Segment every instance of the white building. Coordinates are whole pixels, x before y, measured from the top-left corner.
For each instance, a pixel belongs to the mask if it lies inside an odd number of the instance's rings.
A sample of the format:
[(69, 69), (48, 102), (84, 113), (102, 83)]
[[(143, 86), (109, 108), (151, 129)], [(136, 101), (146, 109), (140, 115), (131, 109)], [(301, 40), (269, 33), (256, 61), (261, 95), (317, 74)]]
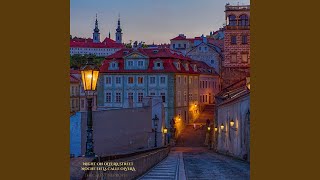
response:
[[(123, 48), (124, 48), (124, 45), (120, 42), (122, 41), (115, 41), (110, 38), (110, 34), (109, 32), (109, 37), (106, 37), (101, 43), (100, 38), (100, 34), (98, 26), (98, 20), (96, 19), (95, 23), (95, 27), (93, 31), (93, 39), (89, 38), (74, 38), (70, 40), (70, 55), (77, 55), (75, 54), (84, 55), (89, 55), (89, 54), (102, 57), (108, 56), (114, 53)], [(117, 38), (121, 38), (122, 40), (122, 32), (121, 32), (117, 34)], [(117, 30), (117, 32), (120, 28), (120, 18), (118, 22), (119, 24)]]

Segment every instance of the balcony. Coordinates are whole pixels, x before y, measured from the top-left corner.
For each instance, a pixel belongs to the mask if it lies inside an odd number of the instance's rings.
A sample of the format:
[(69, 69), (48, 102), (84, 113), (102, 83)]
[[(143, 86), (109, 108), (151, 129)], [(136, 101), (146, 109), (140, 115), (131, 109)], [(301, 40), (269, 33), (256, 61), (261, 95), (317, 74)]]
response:
[(250, 30), (250, 26), (233, 26), (227, 25), (226, 28), (226, 30)]
[(225, 8), (226, 11), (244, 11), (242, 10), (249, 11), (250, 9), (250, 5), (244, 5), (236, 6), (226, 5)]

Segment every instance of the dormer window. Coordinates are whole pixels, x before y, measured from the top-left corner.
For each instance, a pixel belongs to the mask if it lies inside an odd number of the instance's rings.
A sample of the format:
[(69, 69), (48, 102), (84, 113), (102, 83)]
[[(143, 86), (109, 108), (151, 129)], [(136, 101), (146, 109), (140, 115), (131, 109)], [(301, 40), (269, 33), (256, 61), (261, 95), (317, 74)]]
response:
[(155, 54), (158, 53), (158, 50), (153, 50), (154, 55)]
[(196, 64), (192, 64), (193, 71), (196, 72), (197, 72), (197, 68)]
[(180, 64), (180, 62), (178, 62), (176, 63), (176, 67), (179, 71), (181, 69)]
[(109, 70), (117, 70), (120, 68), (118, 66), (118, 62), (116, 61), (111, 61), (109, 65)]
[(154, 64), (153, 68), (154, 70), (158, 70), (163, 69), (163, 64), (162, 60), (158, 59), (154, 61)]
[(186, 71), (189, 71), (189, 67), (188, 63), (184, 63), (184, 67)]
[(123, 51), (123, 54), (128, 54), (130, 52), (127, 51)]

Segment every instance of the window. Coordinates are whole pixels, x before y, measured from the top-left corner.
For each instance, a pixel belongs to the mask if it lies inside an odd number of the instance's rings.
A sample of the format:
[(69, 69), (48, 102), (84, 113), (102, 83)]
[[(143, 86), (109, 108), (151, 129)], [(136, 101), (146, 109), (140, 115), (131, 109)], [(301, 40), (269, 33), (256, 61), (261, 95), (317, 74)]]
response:
[(160, 77), (160, 82), (161, 84), (165, 84), (166, 82), (166, 78), (164, 77)]
[(214, 60), (211, 60), (211, 64), (214, 64)]
[(178, 103), (182, 102), (181, 101), (181, 92), (179, 90), (177, 94), (178, 94)]
[(184, 48), (186, 48), (186, 44), (184, 44)]
[(180, 69), (180, 63), (178, 63), (180, 62), (176, 63), (177, 69), (181, 70)]
[(229, 22), (229, 24), (227, 25), (232, 26), (236, 26), (237, 22), (236, 17), (235, 15), (230, 15), (228, 16)]
[(232, 35), (231, 38), (231, 44), (237, 44), (236, 40), (237, 42), (236, 37), (236, 36)]
[(134, 77), (128, 77), (128, 84), (133, 84), (134, 82)]
[(208, 95), (205, 95), (205, 102), (208, 102)]
[(207, 51), (207, 47), (204, 47), (204, 50)]
[(185, 76), (184, 79), (184, 84), (187, 84), (187, 76)]
[(133, 102), (133, 92), (129, 92), (128, 95), (128, 102)]
[(120, 92), (116, 92), (116, 97), (115, 102), (117, 103), (121, 103), (121, 93)]
[(72, 108), (74, 108), (74, 100), (72, 100)]
[(116, 78), (115, 81), (116, 79), (116, 84), (121, 84), (121, 77), (116, 77)]
[(188, 92), (184, 91), (184, 102), (187, 102), (187, 93)]
[(239, 25), (240, 26), (249, 26), (249, 20), (247, 15), (244, 14), (240, 16)]
[(190, 75), (189, 79), (189, 83), (191, 86), (192, 82), (192, 77)]
[(111, 103), (111, 93), (109, 92), (107, 93), (106, 94), (106, 103)]
[(141, 67), (143, 66), (144, 62), (142, 61), (138, 61), (138, 66)]
[(178, 47), (181, 48), (181, 44), (178, 44)]
[(160, 68), (161, 67), (161, 63), (159, 62), (157, 62), (156, 65), (156, 67)]
[(128, 66), (133, 66), (133, 61), (128, 61)]
[(242, 54), (242, 61), (243, 63), (247, 63), (248, 61), (248, 54), (244, 53), (246, 54)]
[(165, 98), (166, 100), (165, 95), (165, 94), (166, 93), (162, 92), (160, 94), (162, 98), (162, 101), (165, 102)]
[(138, 77), (138, 84), (143, 84), (143, 77)]
[(71, 95), (73, 96), (74, 94), (74, 88), (73, 85), (71, 89), (72, 89)]
[(150, 77), (150, 84), (155, 84), (155, 77)]
[(209, 87), (206, 85), (208, 85), (208, 81), (205, 81), (205, 88)]
[(176, 48), (175, 45), (176, 44), (173, 44), (173, 48)]
[(242, 44), (248, 44), (247, 39), (247, 35), (243, 35), (242, 38)]
[(181, 84), (181, 78), (182, 77), (178, 76), (178, 83)]
[(106, 84), (111, 84), (111, 78), (112, 77), (108, 76), (106, 78)]
[(114, 68), (116, 67), (116, 63), (114, 61), (112, 64), (113, 69)]
[(199, 51), (201, 51), (201, 47), (199, 47)]
[(231, 54), (231, 61), (232, 63), (236, 63), (237, 61), (237, 55), (235, 54)]
[(141, 103), (143, 98), (143, 94), (144, 93), (140, 92), (138, 94), (138, 102)]

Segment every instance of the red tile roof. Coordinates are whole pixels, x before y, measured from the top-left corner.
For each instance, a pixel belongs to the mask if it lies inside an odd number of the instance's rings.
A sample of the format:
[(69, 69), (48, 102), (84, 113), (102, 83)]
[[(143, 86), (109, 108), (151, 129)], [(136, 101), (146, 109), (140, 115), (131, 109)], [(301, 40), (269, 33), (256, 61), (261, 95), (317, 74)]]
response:
[(71, 39), (70, 42), (70, 47), (74, 47), (91, 48), (124, 48), (124, 45), (120, 43), (117, 43), (113, 40), (109, 38), (105, 38), (103, 42), (99, 43), (93, 43), (92, 39), (88, 38), (89, 39), (82, 38), (79, 38), (75, 39)]
[(80, 83), (80, 80), (74, 76), (70, 74), (70, 83)]
[[(171, 50), (167, 48), (149, 49), (141, 49), (141, 48), (136, 50), (132, 49), (123, 49), (109, 56), (107, 56), (102, 65), (100, 68), (100, 72), (103, 73), (124, 73), (122, 72), (129, 73), (168, 73), (172, 72), (179, 73), (185, 73), (198, 74), (198, 72), (194, 72), (192, 67), (189, 65), (195, 62), (194, 61), (187, 57), (183, 56), (180, 52)], [(137, 69), (131, 70), (125, 70), (124, 67), (124, 57), (129, 55), (134, 52), (136, 52), (149, 57), (149, 64), (148, 69), (144, 70), (135, 70)], [(157, 59), (161, 59), (163, 63), (163, 69), (159, 70), (153, 70), (154, 61), (159, 60)], [(118, 63), (119, 70), (109, 70), (109, 62), (111, 61), (117, 61)], [(177, 61), (179, 61), (182, 63), (188, 63), (189, 71), (186, 70), (182, 64), (181, 63), (180, 70), (178, 70), (173, 63)], [(127, 53), (126, 54), (123, 52), (127, 51)], [(154, 52), (156, 50), (159, 52)]]

